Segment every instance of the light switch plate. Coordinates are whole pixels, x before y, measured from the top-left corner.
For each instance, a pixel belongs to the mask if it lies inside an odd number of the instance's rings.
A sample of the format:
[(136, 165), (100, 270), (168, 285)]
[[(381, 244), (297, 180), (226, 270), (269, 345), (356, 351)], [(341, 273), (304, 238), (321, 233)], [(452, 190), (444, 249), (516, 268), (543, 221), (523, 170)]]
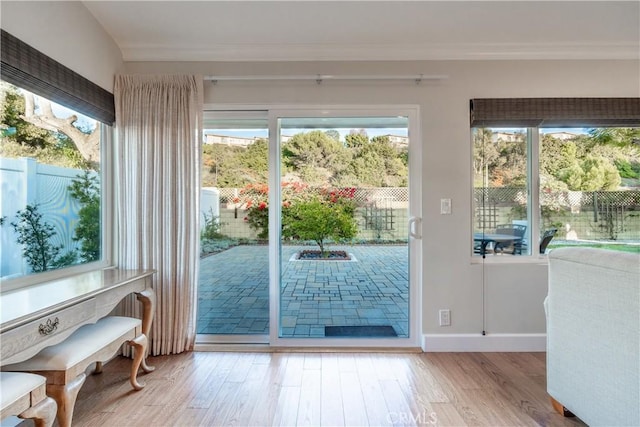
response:
[(441, 199), (441, 214), (451, 214), (451, 199), (445, 198), (446, 199)]

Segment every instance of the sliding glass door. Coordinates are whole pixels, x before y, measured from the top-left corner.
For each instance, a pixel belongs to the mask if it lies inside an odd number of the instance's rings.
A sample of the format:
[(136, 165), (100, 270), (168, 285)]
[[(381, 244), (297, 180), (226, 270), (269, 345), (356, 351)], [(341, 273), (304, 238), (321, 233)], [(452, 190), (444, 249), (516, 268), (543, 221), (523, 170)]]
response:
[(200, 342), (215, 341), (250, 343), (268, 342), (269, 329), (269, 269), (268, 240), (262, 229), (254, 227), (253, 217), (249, 218), (253, 202), (259, 203), (258, 199), (266, 200), (266, 190), (268, 178), (268, 151), (269, 139), (266, 112), (204, 112), (204, 129), (201, 204), (201, 252), (197, 318), (197, 331)]
[(410, 262), (415, 255), (419, 224), (411, 223), (418, 217), (410, 189), (412, 156), (416, 155), (410, 142), (412, 112), (397, 112), (350, 110), (317, 111), (297, 109), (293, 111), (270, 111), (270, 124), (274, 145), (272, 151), (272, 188), (278, 188), (270, 200), (270, 206), (275, 206), (270, 231), (278, 238), (271, 239), (272, 270), (272, 318), (271, 343), (277, 345), (342, 346), (391, 346), (416, 344), (416, 311), (411, 279), (417, 276), (417, 262)]
[(421, 156), (415, 109), (348, 109), (320, 110), (297, 108), (256, 113), (218, 112), (205, 114), (204, 176), (203, 197), (203, 251), (198, 309), (199, 342), (268, 343), (274, 346), (418, 346), (418, 286), (420, 275), (420, 193), (418, 187)]

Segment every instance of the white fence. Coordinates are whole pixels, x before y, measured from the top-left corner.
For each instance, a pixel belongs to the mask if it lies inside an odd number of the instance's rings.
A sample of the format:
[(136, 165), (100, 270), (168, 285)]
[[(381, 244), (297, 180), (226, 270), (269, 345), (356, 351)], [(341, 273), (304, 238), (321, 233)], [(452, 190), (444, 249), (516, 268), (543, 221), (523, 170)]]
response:
[[(73, 180), (83, 175), (84, 170), (65, 168), (39, 163), (33, 158), (21, 158), (17, 159), (0, 157), (0, 217), (4, 218), (4, 225), (0, 227), (0, 277), (7, 278), (29, 274), (30, 270), (22, 255), (23, 247), (19, 244), (11, 223), (16, 221), (18, 211), (24, 210), (27, 205), (38, 205), (38, 212), (43, 215), (43, 221), (53, 226), (56, 234), (51, 240), (51, 244), (62, 247), (61, 255), (73, 250), (80, 250), (80, 243), (73, 240), (81, 206), (70, 194), (68, 188)], [(201, 195), (201, 212), (219, 217), (220, 213), (219, 194), (216, 188), (203, 188)], [(200, 215), (200, 221), (204, 226), (204, 215)]]
[(0, 200), (0, 217), (4, 217), (4, 224), (0, 229), (1, 246), (0, 251), (0, 277), (5, 278), (27, 274), (31, 271), (22, 256), (23, 247), (16, 242), (17, 237), (10, 223), (17, 220), (17, 212), (24, 209), (28, 205), (38, 204), (38, 210), (43, 216), (43, 220), (52, 225), (56, 234), (51, 240), (52, 245), (63, 245), (62, 254), (79, 248), (80, 244), (73, 241), (74, 230), (79, 218), (78, 212), (81, 207), (79, 203), (69, 195), (68, 188), (72, 181), (82, 175), (84, 170), (64, 168), (38, 163), (35, 159), (27, 158), (14, 159), (0, 158), (0, 183), (1, 187)]

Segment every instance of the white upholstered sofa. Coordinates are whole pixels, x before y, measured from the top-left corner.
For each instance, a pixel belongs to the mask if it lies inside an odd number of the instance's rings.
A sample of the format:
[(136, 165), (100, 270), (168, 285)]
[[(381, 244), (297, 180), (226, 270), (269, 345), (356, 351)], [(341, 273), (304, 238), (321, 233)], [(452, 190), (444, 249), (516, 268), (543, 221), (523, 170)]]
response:
[(545, 305), (547, 316), (547, 390), (558, 410), (564, 407), (590, 426), (640, 426), (640, 255), (629, 253), (588, 248), (557, 248), (549, 253), (549, 287)]

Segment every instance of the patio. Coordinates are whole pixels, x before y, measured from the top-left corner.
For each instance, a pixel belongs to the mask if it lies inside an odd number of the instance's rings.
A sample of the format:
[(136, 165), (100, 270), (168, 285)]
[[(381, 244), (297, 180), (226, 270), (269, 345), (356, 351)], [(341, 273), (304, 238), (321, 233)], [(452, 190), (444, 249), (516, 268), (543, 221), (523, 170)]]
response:
[[(340, 326), (391, 325), (399, 337), (407, 337), (409, 319), (408, 262), (407, 246), (403, 245), (332, 246), (351, 253), (356, 261), (299, 261), (290, 259), (296, 252), (309, 246), (282, 246), (281, 328), (280, 337), (325, 337), (325, 326)], [(269, 334), (268, 246), (237, 246), (220, 253), (201, 259), (198, 297), (197, 330), (198, 334)]]

